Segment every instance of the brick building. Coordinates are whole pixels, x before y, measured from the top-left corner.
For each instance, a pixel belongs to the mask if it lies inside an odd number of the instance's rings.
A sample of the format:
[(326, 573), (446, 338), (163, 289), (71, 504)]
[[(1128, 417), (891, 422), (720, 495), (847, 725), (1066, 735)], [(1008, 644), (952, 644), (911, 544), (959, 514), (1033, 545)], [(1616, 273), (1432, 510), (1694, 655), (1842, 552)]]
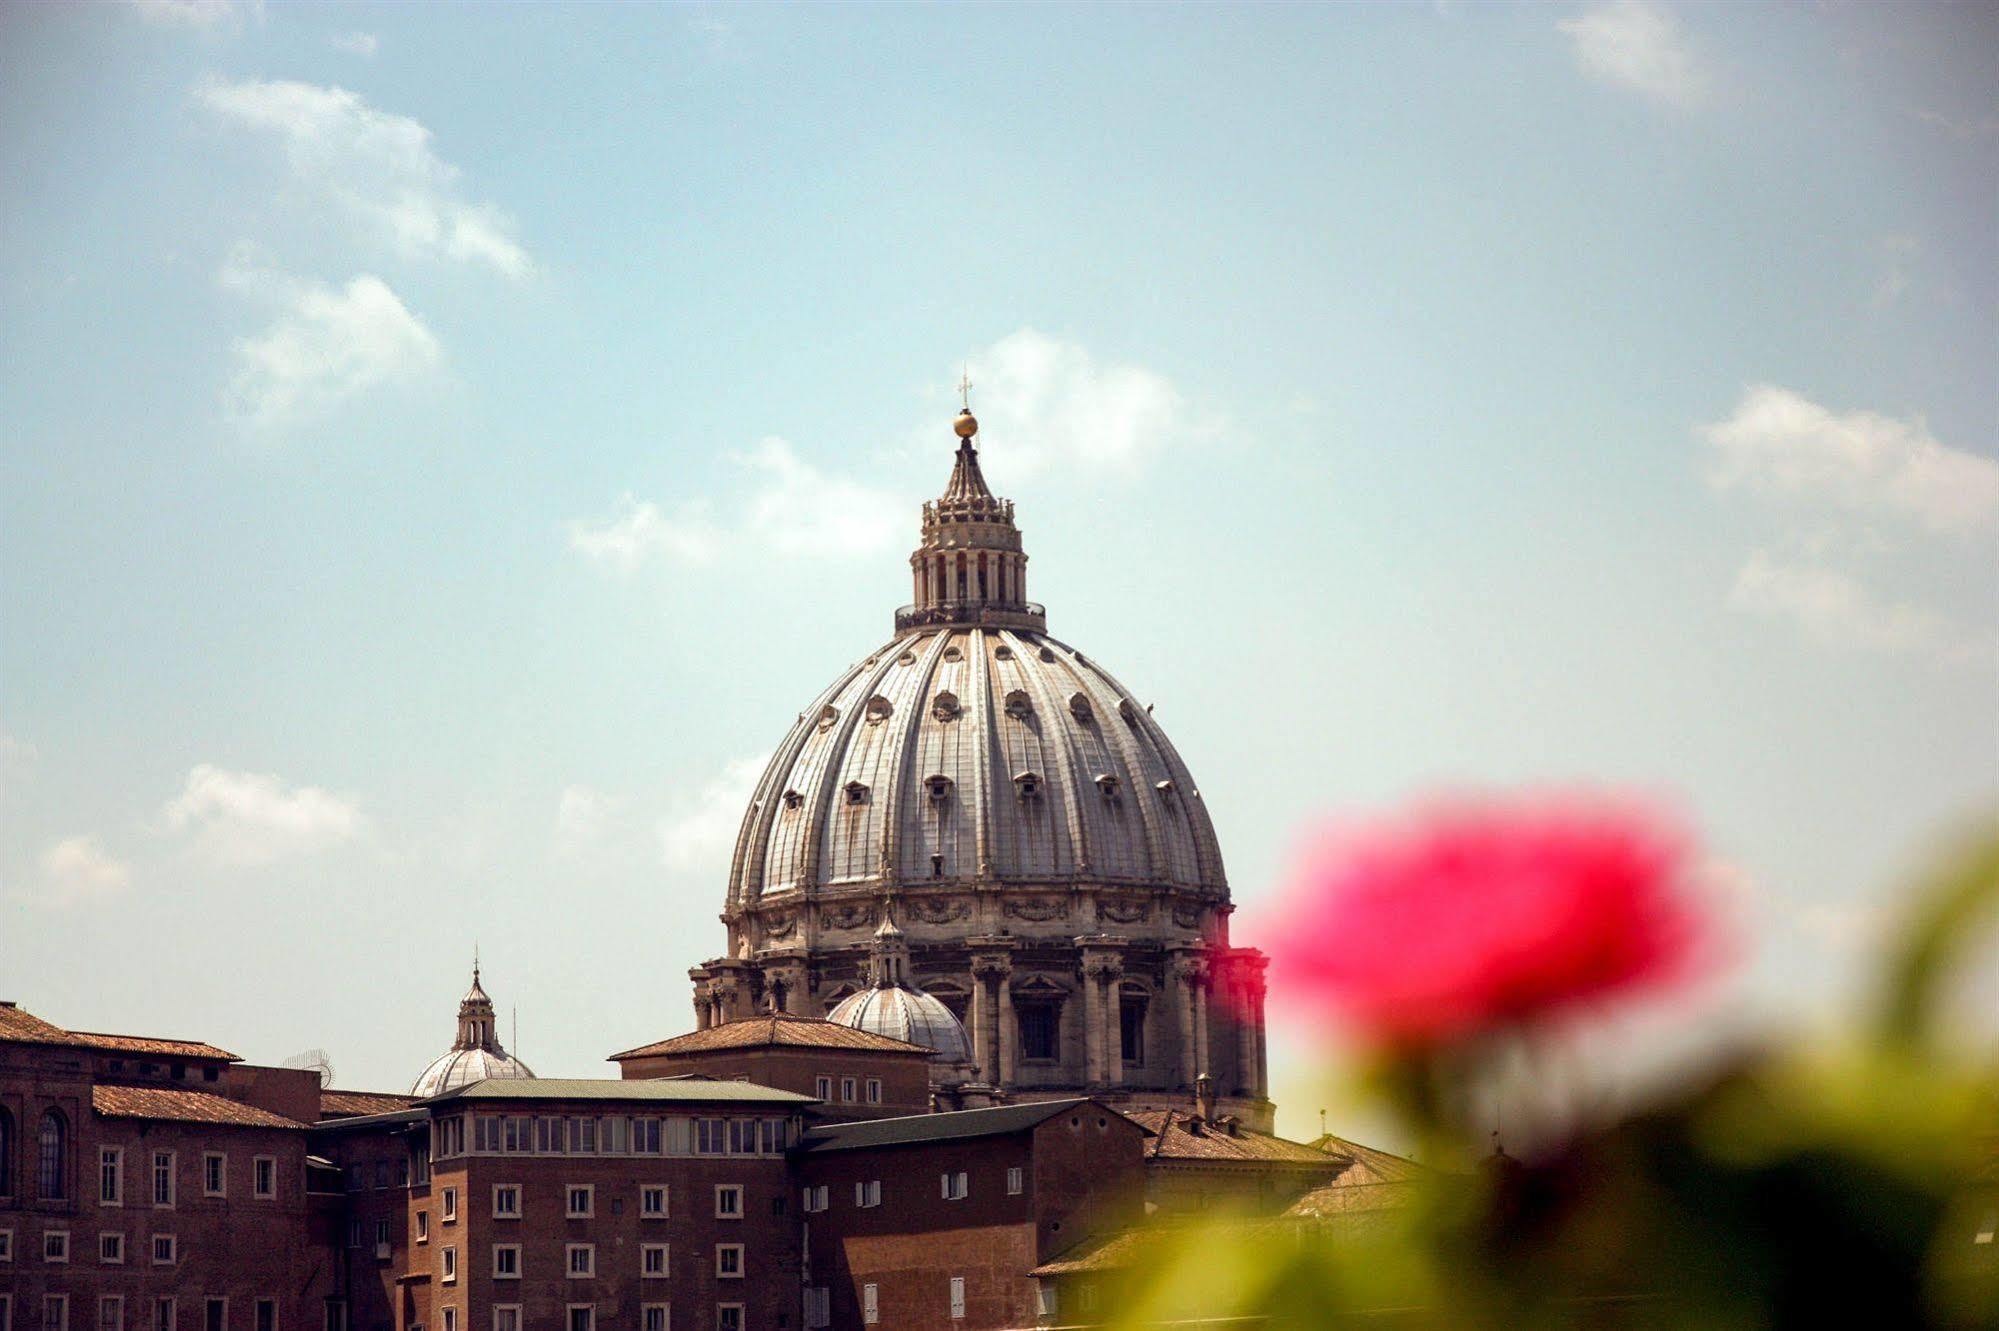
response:
[(805, 1094), (821, 1102), (819, 1115), (834, 1118), (877, 1117), (923, 1113), (931, 1108), (929, 1062), (936, 1056), (929, 1048), (820, 1019), (775, 1012), (702, 1029), (609, 1056), (626, 1078), (654, 1078), (693, 1073), (724, 1079), (737, 1079)]

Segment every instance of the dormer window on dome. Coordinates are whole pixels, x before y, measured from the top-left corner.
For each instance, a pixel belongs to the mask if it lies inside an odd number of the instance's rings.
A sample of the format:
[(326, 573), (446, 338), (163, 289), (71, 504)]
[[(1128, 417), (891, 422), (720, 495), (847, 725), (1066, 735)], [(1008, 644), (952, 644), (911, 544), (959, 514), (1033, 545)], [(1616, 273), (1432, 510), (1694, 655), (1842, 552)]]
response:
[(934, 803), (942, 803), (949, 798), (954, 784), (948, 776), (941, 774), (934, 774), (925, 779), (924, 783), (929, 799)]
[(878, 725), (886, 721), (893, 714), (893, 706), (886, 697), (878, 694), (870, 699), (866, 707), (865, 717), (868, 725)]
[(937, 695), (933, 702), (932, 713), (938, 721), (947, 723), (956, 720), (961, 713), (962, 709), (960, 702), (956, 695), (947, 691)]
[(1088, 698), (1081, 691), (1071, 695), (1069, 702), (1069, 709), (1074, 717), (1081, 723), (1090, 724), (1094, 718), (1093, 708)]
[(795, 810), (802, 806), (804, 799), (803, 794), (797, 790), (787, 788), (781, 796), (785, 808), (789, 810)]
[(1023, 720), (1032, 715), (1034, 710), (1031, 698), (1024, 690), (1016, 689), (1009, 692), (1005, 697), (1004, 706), (1005, 714), (1017, 720)]
[(1031, 771), (1021, 771), (1012, 778), (1019, 796), (1023, 799), (1033, 799), (1039, 794), (1042, 778), (1038, 773)]
[(843, 787), (846, 803), (851, 806), (857, 806), (867, 804), (871, 789), (864, 783), (857, 781), (851, 781)]
[(1101, 773), (1095, 776), (1094, 781), (1103, 795), (1108, 799), (1116, 799), (1120, 788), (1120, 781), (1116, 775), (1108, 773)]

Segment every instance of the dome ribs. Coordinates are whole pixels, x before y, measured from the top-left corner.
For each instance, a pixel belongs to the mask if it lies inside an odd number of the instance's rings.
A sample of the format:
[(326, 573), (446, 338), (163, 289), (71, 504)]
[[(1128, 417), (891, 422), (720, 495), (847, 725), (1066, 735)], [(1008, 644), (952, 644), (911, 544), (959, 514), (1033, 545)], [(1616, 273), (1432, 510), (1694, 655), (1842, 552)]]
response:
[(801, 750), (816, 731), (808, 721), (847, 687), (853, 676), (866, 667), (856, 664), (817, 697), (779, 745), (759, 782), (752, 807), (747, 811), (739, 834), (733, 862), (729, 906), (733, 912), (751, 908), (767, 889), (765, 875), (782, 795)]
[(884, 884), (908, 873), (902, 859), (906, 830), (902, 824), (903, 792), (922, 778), (910, 774), (913, 737), (919, 735), (924, 701), (947, 635), (902, 639), (884, 651), (884, 656), (894, 652), (899, 663), (902, 654), (896, 648), (912, 653), (920, 644), (924, 648), (908, 666), (899, 665), (888, 676), (889, 683), (882, 691), (896, 709), (885, 724), (892, 733), (893, 751), (884, 755), (886, 813), (882, 819), (879, 874)]
[(930, 712), (936, 694), (944, 689), (950, 663), (944, 659), (953, 636), (947, 631), (930, 634), (925, 648), (900, 685), (907, 714), (900, 719), (901, 731), (896, 771), (895, 844), (889, 864), (895, 877), (906, 882), (930, 877), (929, 855), (950, 854), (940, 825), (935, 845), (924, 838), (924, 819), (944, 816), (926, 800), (906, 800), (900, 792), (917, 789), (925, 777), (940, 769), (938, 726)]
[[(895, 656), (885, 652), (876, 658), (871, 674), (865, 665), (850, 678), (849, 687), (843, 690), (838, 701), (844, 703), (830, 728), (823, 728), (808, 715), (807, 722), (824, 742), (810, 758), (813, 768), (808, 774), (812, 787), (807, 796), (802, 825), (811, 833), (803, 839), (804, 855), (798, 882), (811, 895), (824, 877), (830, 884), (834, 855), (833, 839), (847, 820), (857, 816), (835, 800), (835, 789), (857, 778), (849, 776), (842, 779), (852, 747), (853, 733), (863, 723), (866, 702), (887, 672), (895, 667)], [(864, 824), (881, 806), (871, 800), (859, 810), (858, 820)], [(860, 681), (859, 690), (851, 686)]]
[[(1079, 789), (1071, 726), (1061, 720), (1057, 709), (1065, 705), (1050, 687), (1049, 672), (1025, 667), (1025, 673), (1034, 696), (1037, 714), (1043, 718), (1040, 740), (1055, 768), (1054, 779), (1048, 783), (1048, 798), (1060, 797), (1073, 851), (1073, 874), (1088, 877), (1093, 870), (1092, 838), (1086, 828), (1086, 822), (1077, 793)], [(1037, 655), (1044, 645), (1052, 645), (1053, 641), (1037, 635), (1024, 640)]]

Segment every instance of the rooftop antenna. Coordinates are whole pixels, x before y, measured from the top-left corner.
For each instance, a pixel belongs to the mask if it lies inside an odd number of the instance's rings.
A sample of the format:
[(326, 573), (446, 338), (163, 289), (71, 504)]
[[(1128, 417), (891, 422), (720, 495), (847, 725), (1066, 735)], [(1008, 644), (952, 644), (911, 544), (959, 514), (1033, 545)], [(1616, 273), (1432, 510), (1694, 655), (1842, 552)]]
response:
[(516, 1002), (511, 1008), (512, 1032), (511, 1045), (516, 1058), (518, 1058), (519, 1047), (518, 1034), (518, 1006)]

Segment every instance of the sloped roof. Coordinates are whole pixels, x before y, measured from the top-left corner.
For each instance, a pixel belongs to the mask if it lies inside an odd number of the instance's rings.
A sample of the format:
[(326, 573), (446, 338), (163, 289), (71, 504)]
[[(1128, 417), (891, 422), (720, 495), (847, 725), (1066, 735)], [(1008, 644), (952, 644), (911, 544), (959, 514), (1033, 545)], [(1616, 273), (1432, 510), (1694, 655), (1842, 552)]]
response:
[(1297, 1199), (1282, 1213), (1287, 1217), (1303, 1219), (1329, 1219), (1394, 1208), (1408, 1204), (1413, 1198), (1418, 1185), (1413, 1179), (1382, 1182), (1350, 1182), (1338, 1179), (1313, 1189)]
[(206, 1091), (163, 1088), (96, 1085), (92, 1089), (93, 1110), (105, 1117), (282, 1129), (304, 1129), (309, 1125)]
[(475, 1082), (418, 1102), (426, 1106), (462, 1100), (583, 1100), (670, 1103), (729, 1103), (748, 1102), (789, 1106), (817, 1102), (813, 1097), (745, 1081), (687, 1077), (621, 1080), (612, 1079), (514, 1078), (490, 1079)]
[(1115, 1118), (1131, 1117), (1085, 1097), (1058, 1100), (822, 1125), (810, 1130), (801, 1144), (803, 1150), (814, 1153), (891, 1146), (921, 1144), (1010, 1134), (1028, 1130), (1064, 1113), (1086, 1105)]
[(402, 1094), (326, 1089), (320, 1092), (319, 1114), (322, 1119), (394, 1112), (408, 1108), (416, 1102), (414, 1097)]
[(0, 1042), (32, 1043), (161, 1056), (240, 1061), (239, 1056), (204, 1042), (155, 1037), (67, 1030), (36, 1016), (13, 1002), (0, 1002)]
[(1417, 1180), (1428, 1172), (1422, 1165), (1410, 1159), (1329, 1134), (1323, 1134), (1310, 1145), (1319, 1150), (1350, 1158), (1349, 1174), (1353, 1177), (1341, 1176), (1350, 1184), (1370, 1181), (1385, 1182)]
[(1173, 1109), (1135, 1109), (1122, 1112), (1156, 1135), (1146, 1146), (1146, 1157), (1152, 1160), (1184, 1160), (1202, 1163), (1234, 1163), (1322, 1170), (1330, 1174), (1349, 1166), (1350, 1158), (1238, 1126), (1232, 1132), (1225, 1126), (1207, 1123), (1199, 1115)]
[(776, 1046), (849, 1050), (926, 1057), (934, 1056), (929, 1048), (822, 1019), (783, 1014), (762, 1014), (691, 1032), (609, 1056), (610, 1062), (664, 1055), (674, 1055)]

